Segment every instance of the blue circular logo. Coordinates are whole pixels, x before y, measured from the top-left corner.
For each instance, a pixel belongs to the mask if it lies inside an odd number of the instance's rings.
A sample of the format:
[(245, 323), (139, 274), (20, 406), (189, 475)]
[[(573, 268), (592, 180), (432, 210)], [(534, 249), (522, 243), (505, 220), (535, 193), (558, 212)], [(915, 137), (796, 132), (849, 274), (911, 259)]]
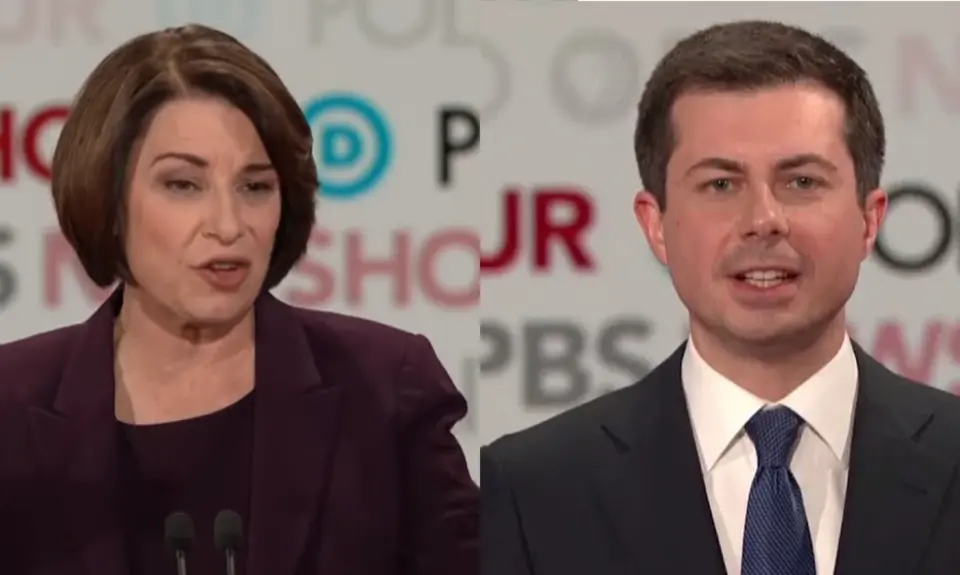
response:
[(314, 131), (315, 143), (315, 155), (321, 186), (321, 195), (341, 199), (350, 199), (371, 191), (387, 173), (393, 161), (393, 144), (391, 132), (385, 116), (371, 101), (354, 94), (336, 93), (325, 95), (310, 102), (304, 109), (304, 115)]

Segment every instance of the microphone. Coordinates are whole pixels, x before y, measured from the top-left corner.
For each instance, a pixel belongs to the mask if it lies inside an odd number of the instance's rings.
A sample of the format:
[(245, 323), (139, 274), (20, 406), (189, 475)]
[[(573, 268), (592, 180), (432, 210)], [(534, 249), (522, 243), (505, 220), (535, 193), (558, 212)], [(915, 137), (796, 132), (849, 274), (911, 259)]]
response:
[(187, 575), (186, 557), (192, 548), (195, 537), (194, 525), (190, 516), (184, 512), (179, 511), (169, 514), (165, 521), (165, 540), (167, 545), (175, 555), (178, 575)]
[(216, 515), (214, 526), (214, 539), (217, 549), (225, 554), (227, 575), (236, 575), (236, 554), (243, 546), (244, 540), (241, 516), (237, 512), (230, 510), (222, 510)]

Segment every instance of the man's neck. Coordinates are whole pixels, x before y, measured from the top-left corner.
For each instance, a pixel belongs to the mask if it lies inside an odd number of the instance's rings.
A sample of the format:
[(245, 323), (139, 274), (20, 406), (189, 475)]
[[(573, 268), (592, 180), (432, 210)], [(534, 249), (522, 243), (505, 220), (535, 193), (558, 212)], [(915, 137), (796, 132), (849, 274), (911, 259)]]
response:
[(838, 353), (846, 337), (845, 319), (841, 313), (824, 328), (806, 335), (800, 335), (781, 345), (770, 345), (732, 344), (731, 338), (718, 336), (695, 322), (691, 322), (691, 337), (698, 353), (711, 368), (752, 394), (771, 403), (780, 401), (820, 370)]

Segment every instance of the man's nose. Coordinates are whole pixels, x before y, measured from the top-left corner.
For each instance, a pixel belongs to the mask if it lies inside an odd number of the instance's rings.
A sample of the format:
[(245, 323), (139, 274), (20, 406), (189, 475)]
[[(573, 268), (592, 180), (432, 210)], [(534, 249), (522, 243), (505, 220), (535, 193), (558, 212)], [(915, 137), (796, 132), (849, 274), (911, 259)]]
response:
[(750, 192), (745, 203), (742, 224), (742, 236), (747, 237), (767, 237), (787, 234), (789, 230), (788, 223), (781, 203), (768, 185), (763, 185)]

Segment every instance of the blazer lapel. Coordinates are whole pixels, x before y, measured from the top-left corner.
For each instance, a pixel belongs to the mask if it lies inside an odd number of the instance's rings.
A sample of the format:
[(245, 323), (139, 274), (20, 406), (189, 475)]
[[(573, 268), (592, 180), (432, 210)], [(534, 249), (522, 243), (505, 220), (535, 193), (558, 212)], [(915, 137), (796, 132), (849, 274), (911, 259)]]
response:
[(607, 465), (598, 466), (597, 495), (603, 503), (606, 516), (611, 518), (620, 543), (638, 573), (695, 573), (699, 575), (723, 575), (725, 569), (707, 496), (693, 432), (682, 387), (680, 366), (684, 348), (682, 347), (643, 381), (630, 390), (625, 401), (615, 406), (603, 429), (612, 443)]
[(129, 571), (125, 554), (122, 517), (120, 513), (117, 462), (117, 437), (114, 407), (114, 362), (113, 329), (115, 313), (121, 298), (119, 289), (87, 322), (77, 327), (74, 337), (75, 345), (64, 368), (62, 378), (52, 406), (31, 406), (28, 413), (32, 443), (40, 474), (38, 502), (31, 502), (46, 520), (51, 538), (61, 541), (72, 541), (76, 555), (62, 560), (70, 564), (69, 571), (101, 575), (124, 575)]
[(304, 327), (291, 308), (267, 294), (261, 297), (256, 307), (256, 393), (252, 496), (249, 526), (249, 573), (293, 573), (322, 506), (339, 425), (340, 388), (331, 381), (323, 380), (313, 360), (314, 355)]
[(860, 376), (860, 382), (853, 428), (849, 477), (835, 573), (839, 575), (865, 575), (877, 573), (915, 573), (929, 539), (942, 500), (955, 471), (953, 466), (926, 453), (912, 438), (930, 423), (934, 414), (909, 402), (898, 393), (896, 377), (864, 352), (859, 346), (855, 346)]

